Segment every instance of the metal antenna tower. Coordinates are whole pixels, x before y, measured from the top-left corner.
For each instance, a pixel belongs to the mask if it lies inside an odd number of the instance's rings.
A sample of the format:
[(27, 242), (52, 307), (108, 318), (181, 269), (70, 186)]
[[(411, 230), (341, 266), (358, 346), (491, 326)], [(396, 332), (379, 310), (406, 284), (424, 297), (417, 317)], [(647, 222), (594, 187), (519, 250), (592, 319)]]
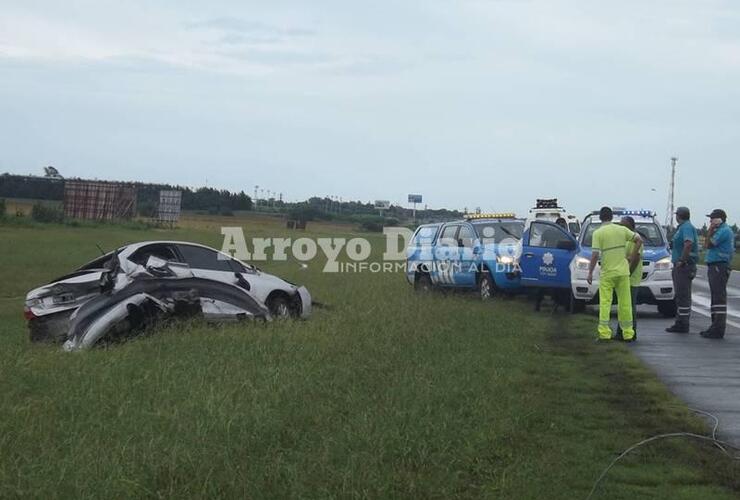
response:
[(674, 156), (675, 157), (671, 157), (671, 177), (668, 196), (668, 203), (666, 216), (665, 221), (665, 226), (672, 229), (674, 226), (674, 217), (673, 215), (675, 211), (674, 203), (675, 191), (675, 184), (676, 164), (679, 158)]

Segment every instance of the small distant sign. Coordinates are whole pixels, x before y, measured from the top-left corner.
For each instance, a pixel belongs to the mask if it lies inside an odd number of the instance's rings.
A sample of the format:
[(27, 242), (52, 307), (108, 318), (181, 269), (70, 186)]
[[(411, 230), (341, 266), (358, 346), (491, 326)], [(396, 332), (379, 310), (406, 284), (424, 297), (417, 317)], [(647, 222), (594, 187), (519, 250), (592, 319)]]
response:
[(422, 195), (418, 194), (409, 194), (408, 197), (408, 202), (411, 203), (422, 203)]
[(390, 209), (391, 204), (389, 200), (376, 200), (375, 203), (375, 209), (380, 210), (386, 210)]

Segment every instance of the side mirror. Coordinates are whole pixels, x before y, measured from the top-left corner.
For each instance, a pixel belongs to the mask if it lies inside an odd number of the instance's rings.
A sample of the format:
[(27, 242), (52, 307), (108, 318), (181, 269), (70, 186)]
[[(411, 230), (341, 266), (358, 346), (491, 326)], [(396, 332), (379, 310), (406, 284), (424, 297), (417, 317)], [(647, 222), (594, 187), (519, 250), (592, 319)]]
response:
[(573, 240), (567, 239), (569, 240), (561, 240), (557, 242), (556, 248), (564, 250), (571, 251), (575, 250), (577, 247), (576, 242)]
[(458, 247), (464, 247), (464, 244), (463, 239), (458, 239)]

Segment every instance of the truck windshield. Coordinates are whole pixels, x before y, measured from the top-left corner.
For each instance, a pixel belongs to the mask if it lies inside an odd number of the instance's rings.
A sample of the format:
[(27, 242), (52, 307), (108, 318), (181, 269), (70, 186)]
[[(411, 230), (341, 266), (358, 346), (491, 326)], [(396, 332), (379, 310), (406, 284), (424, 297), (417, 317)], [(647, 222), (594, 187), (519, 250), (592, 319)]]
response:
[(422, 226), (418, 228), (412, 239), (412, 245), (417, 246), (427, 246), (431, 245), (439, 230), (440, 225), (436, 225), (432, 226)]
[[(652, 222), (636, 222), (636, 230), (643, 240), (645, 246), (650, 247), (656, 247), (663, 246), (664, 242), (661, 230), (657, 224)], [(593, 232), (601, 226), (601, 222), (590, 222), (585, 228), (581, 244), (585, 247), (592, 247)]]
[(494, 243), (501, 243), (503, 240), (512, 238), (520, 240), (522, 236), (524, 225), (522, 221), (482, 221), (473, 223), (476, 230), (478, 237), (482, 239), (493, 239)]

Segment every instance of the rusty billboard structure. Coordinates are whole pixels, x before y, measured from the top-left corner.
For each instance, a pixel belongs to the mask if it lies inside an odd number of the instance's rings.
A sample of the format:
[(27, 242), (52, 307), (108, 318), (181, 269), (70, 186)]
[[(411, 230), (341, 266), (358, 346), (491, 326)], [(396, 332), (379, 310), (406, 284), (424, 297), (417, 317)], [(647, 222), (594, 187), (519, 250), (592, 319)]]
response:
[(130, 219), (136, 215), (137, 190), (132, 184), (116, 182), (81, 180), (66, 180), (64, 188), (64, 217), (94, 220)]

